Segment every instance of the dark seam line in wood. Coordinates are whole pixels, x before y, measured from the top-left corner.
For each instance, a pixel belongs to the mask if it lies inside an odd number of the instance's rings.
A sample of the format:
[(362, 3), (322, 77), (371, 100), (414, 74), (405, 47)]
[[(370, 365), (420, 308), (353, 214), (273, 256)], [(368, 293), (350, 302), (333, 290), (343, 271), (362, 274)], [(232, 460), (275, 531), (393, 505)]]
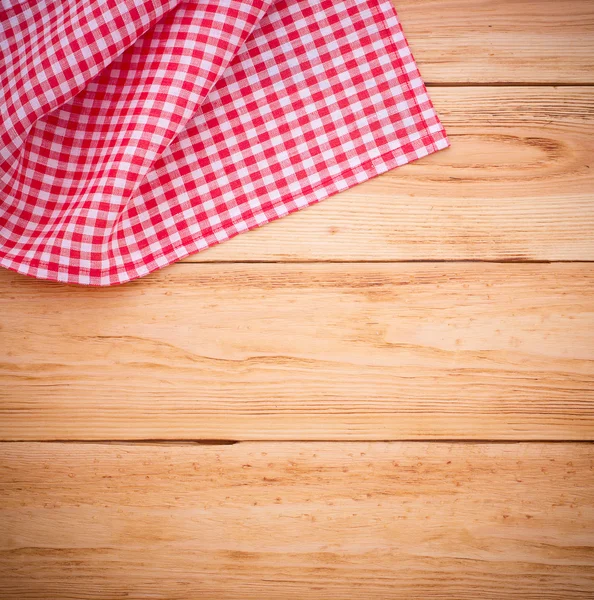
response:
[(329, 443), (342, 443), (346, 444), (355, 443), (431, 443), (454, 444), (474, 444), (478, 445), (495, 444), (582, 444), (594, 444), (594, 439), (525, 439), (465, 439), (461, 438), (449, 439), (432, 438), (422, 439), (401, 438), (385, 439), (318, 439), (314, 440), (306, 439), (275, 439), (263, 438), (261, 439), (231, 440), (191, 440), (177, 439), (173, 440), (161, 439), (113, 439), (91, 440), (87, 439), (17, 440), (0, 440), (0, 444), (27, 444), (31, 443), (50, 444), (87, 444), (110, 445), (170, 445), (181, 446), (185, 445), (200, 446), (226, 446), (247, 443), (298, 443), (306, 444)]
[(404, 259), (400, 260), (372, 259), (347, 260), (335, 259), (315, 259), (307, 260), (299, 259), (293, 260), (289, 259), (277, 260), (273, 259), (253, 260), (248, 259), (228, 260), (196, 260), (186, 259), (176, 263), (177, 265), (200, 264), (291, 264), (295, 265), (300, 264), (405, 264), (409, 263), (413, 264), (440, 263), (475, 263), (512, 264), (593, 264), (594, 260), (590, 260), (586, 259), (582, 260), (520, 260), (511, 258), (509, 259)]

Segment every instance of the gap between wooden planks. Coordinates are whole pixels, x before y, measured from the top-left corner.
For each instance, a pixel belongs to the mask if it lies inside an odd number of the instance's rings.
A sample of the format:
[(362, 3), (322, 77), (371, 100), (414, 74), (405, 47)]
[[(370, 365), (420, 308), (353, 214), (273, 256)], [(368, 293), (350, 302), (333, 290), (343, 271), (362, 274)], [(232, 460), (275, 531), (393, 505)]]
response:
[(359, 443), (258, 443), (225, 446), (114, 444), (3, 443), (0, 458), (0, 598), (26, 600), (97, 599), (125, 597), (131, 600), (152, 597), (173, 599), (207, 598), (247, 600), (285, 599), (290, 600), (438, 598), (551, 600), (588, 599), (594, 587), (594, 449), (591, 444)]
[(451, 148), (400, 168), (330, 198), (310, 208), (190, 257), (186, 261), (300, 261), (513, 260), (518, 261), (551, 260), (594, 260), (594, 87), (555, 88), (551, 87), (474, 87), (470, 88), (436, 88), (429, 90), (453, 144)]
[(592, 58), (594, 54), (594, 14), (590, 0), (392, 0), (426, 82), (445, 84), (541, 83), (568, 84), (592, 83)]
[(594, 345), (594, 271), (590, 264), (392, 264), (262, 264), (244, 265), (180, 264), (125, 286), (94, 289), (41, 282), (4, 271), (0, 272), (0, 321), (5, 352), (0, 393), (0, 438), (7, 439), (592, 439), (594, 435)]

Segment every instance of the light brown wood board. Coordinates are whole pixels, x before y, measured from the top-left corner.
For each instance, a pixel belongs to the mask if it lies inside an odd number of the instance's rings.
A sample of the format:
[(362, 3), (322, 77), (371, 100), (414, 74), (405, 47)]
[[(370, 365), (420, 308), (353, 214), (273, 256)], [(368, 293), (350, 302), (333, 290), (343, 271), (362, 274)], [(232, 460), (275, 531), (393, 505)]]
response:
[(6, 350), (0, 392), (0, 437), (7, 439), (592, 439), (594, 435), (594, 270), (589, 264), (396, 263), (390, 264), (180, 264), (125, 286), (95, 289), (41, 282), (6, 272), (0, 273), (0, 318)]
[(440, 598), (506, 600), (513, 597), (527, 600), (590, 599), (594, 583), (594, 450), (592, 444), (350, 443), (244, 443), (227, 446), (104, 444), (5, 443), (0, 461), (0, 523), (3, 533), (0, 543), (0, 598), (21, 600), (160, 599), (290, 600)]
[(507, 83), (568, 84), (593, 83), (592, 58), (594, 54), (594, 18), (591, 0), (393, 0), (405, 33), (425, 80), (430, 83), (445, 84), (503, 84)]

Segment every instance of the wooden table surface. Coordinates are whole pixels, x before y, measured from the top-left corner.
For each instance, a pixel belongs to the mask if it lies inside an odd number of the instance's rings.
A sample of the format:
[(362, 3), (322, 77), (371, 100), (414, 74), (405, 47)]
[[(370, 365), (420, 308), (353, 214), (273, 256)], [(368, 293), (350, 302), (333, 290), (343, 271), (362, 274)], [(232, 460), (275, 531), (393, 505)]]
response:
[(311, 208), (122, 287), (91, 289), (42, 282), (0, 271), (0, 598), (41, 600), (136, 599), (518, 599), (594, 598), (594, 97), (594, 2), (590, 0), (397, 0), (397, 7), (414, 53), (451, 139), (452, 148), (367, 182)]

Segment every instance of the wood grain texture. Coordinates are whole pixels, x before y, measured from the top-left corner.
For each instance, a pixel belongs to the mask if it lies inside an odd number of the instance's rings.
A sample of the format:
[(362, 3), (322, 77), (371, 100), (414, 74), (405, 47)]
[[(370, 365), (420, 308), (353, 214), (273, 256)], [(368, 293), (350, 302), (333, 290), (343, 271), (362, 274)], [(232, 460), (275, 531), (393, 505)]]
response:
[(425, 80), (431, 83), (558, 83), (573, 84), (593, 82), (592, 58), (594, 54), (594, 5), (590, 0), (393, 0), (411, 47)]
[(114, 598), (141, 599), (324, 599), (499, 599), (548, 600), (592, 598), (594, 591), (594, 448), (588, 444), (317, 443), (241, 443), (230, 446), (6, 443), (0, 446), (0, 598), (25, 600)]
[(122, 287), (93, 289), (42, 282), (4, 271), (0, 273), (0, 343), (6, 350), (0, 374), (0, 438), (11, 439), (594, 439), (594, 267), (589, 264), (395, 264), (306, 265), (258, 264), (243, 265), (179, 264)]
[(187, 261), (341, 261), (364, 260), (396, 261), (413, 260), (594, 260), (594, 87), (568, 88), (536, 87), (516, 88), (476, 87), (472, 88), (434, 88), (430, 92), (452, 142), (451, 148), (400, 168), (325, 200), (319, 204), (191, 257)]

